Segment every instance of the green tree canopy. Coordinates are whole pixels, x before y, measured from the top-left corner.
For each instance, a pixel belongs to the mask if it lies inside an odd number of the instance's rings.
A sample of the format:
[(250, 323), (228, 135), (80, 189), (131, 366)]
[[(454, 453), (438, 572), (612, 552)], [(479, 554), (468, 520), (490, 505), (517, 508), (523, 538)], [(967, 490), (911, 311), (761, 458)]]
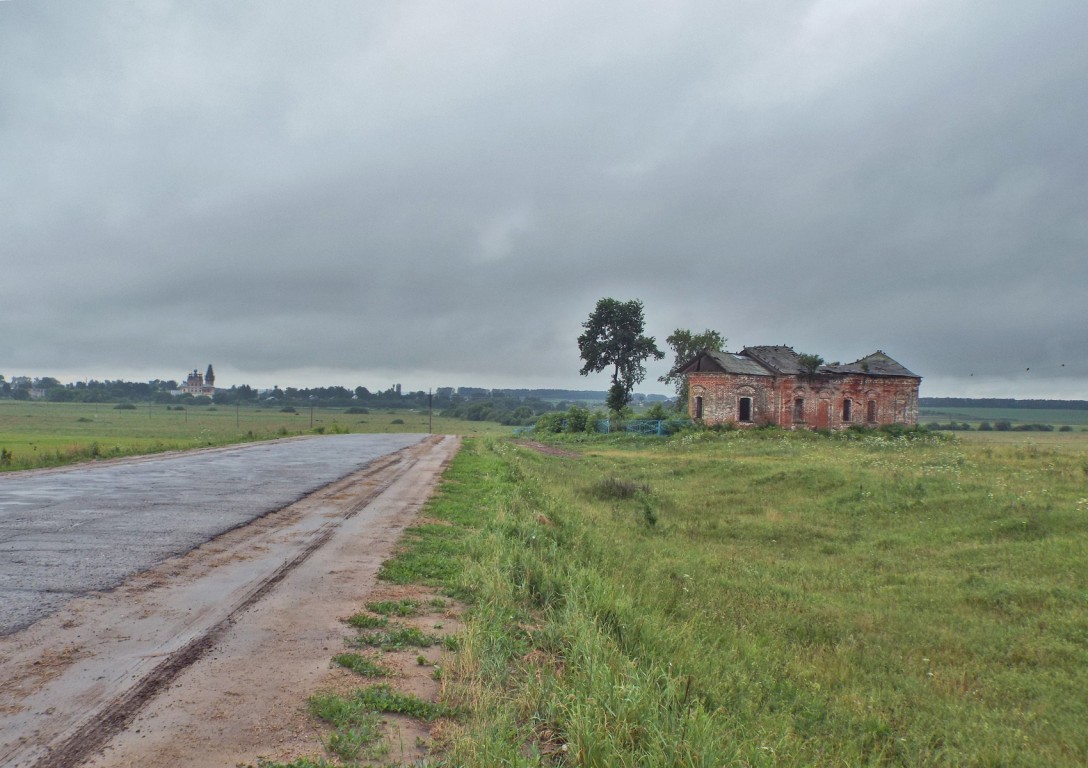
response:
[(662, 383), (674, 384), (677, 394), (677, 408), (681, 410), (686, 408), (688, 397), (687, 378), (678, 372), (680, 367), (689, 361), (702, 351), (722, 351), (727, 341), (719, 332), (707, 328), (701, 333), (694, 333), (690, 330), (677, 328), (666, 340), (674, 355), (674, 361), (669, 373), (658, 378)]
[(820, 355), (808, 353), (799, 353), (798, 358), (800, 363), (809, 374), (815, 374), (819, 368), (825, 361)]
[(610, 298), (603, 298), (598, 301), (595, 309), (583, 324), (584, 332), (578, 339), (581, 356), (585, 363), (580, 372), (584, 376), (612, 367), (612, 381), (607, 400), (608, 407), (617, 413), (628, 404), (633, 387), (645, 379), (644, 363), (648, 358), (663, 359), (664, 353), (657, 348), (655, 339), (644, 335), (643, 303), (637, 299), (623, 302)]

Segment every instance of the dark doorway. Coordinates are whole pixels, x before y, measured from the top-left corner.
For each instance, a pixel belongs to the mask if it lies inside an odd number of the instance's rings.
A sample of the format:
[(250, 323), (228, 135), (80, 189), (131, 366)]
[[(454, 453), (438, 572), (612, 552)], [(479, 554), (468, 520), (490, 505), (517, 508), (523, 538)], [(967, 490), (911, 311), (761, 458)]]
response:
[(752, 422), (752, 399), (749, 397), (741, 397), (739, 400), (739, 412), (738, 417), (741, 422)]

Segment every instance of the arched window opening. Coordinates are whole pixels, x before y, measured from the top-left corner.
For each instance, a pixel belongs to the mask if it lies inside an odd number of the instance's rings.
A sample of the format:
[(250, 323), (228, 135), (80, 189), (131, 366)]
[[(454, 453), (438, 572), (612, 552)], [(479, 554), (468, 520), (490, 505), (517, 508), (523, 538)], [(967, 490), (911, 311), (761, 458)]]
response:
[(844, 398), (842, 410), (842, 421), (845, 423), (851, 421), (852, 415), (852, 400)]
[(869, 400), (867, 404), (867, 421), (871, 423), (876, 422), (877, 418), (876, 400)]
[(793, 419), (794, 423), (804, 423), (805, 419), (805, 403), (804, 398), (795, 398), (793, 406)]
[(703, 400), (702, 396), (697, 396), (694, 398), (693, 419), (703, 419)]
[(744, 422), (752, 422), (752, 398), (748, 397), (742, 397), (739, 399), (738, 416), (739, 421)]

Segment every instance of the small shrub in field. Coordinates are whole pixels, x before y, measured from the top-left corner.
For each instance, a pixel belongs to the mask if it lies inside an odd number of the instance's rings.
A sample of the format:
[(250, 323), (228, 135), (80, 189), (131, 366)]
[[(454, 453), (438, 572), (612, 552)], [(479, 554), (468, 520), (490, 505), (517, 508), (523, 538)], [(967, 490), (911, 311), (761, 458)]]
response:
[(280, 413), (297, 413), (297, 410), (292, 406), (285, 406), (280, 409)]
[(404, 420), (399, 418), (395, 419), (393, 419), (390, 423), (394, 425), (401, 425), (405, 424)]
[(364, 407), (356, 407), (349, 407), (345, 412), (347, 414), (369, 414), (369, 409)]
[(591, 489), (591, 495), (601, 500), (618, 499), (631, 499), (640, 493), (649, 494), (651, 490), (647, 484), (640, 484), (630, 481), (620, 480), (614, 477), (610, 477), (595, 484)]
[(565, 414), (561, 413), (550, 413), (542, 415), (537, 421), (536, 426), (536, 430), (542, 433), (562, 433), (565, 422)]
[(571, 406), (567, 411), (542, 414), (536, 421), (536, 430), (545, 433), (569, 433), (596, 432), (596, 420), (587, 408), (579, 406)]
[(114, 409), (121, 410), (134, 410), (138, 407), (131, 403), (119, 403), (113, 407)]

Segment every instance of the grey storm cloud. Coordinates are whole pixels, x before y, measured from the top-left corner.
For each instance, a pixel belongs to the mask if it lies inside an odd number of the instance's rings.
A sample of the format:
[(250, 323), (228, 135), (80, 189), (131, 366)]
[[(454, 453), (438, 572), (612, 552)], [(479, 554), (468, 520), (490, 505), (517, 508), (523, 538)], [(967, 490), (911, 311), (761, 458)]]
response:
[(323, 382), (388, 386), (389, 377), (418, 385), (604, 387), (577, 376), (579, 326), (602, 295), (644, 300), (649, 332), (662, 341), (675, 327), (716, 328), (739, 346), (784, 343), (846, 362), (881, 348), (927, 378), (922, 393), (1082, 397), (1088, 369), (1088, 138), (1088, 58), (1081, 40), (1088, 9), (1082, 2), (991, 3), (978, 0), (614, 3), (513, 3), (35, 2), (12, 0), (0, 10), (0, 373), (110, 377), (120, 370), (167, 379), (208, 361), (242, 383), (290, 385), (290, 377), (319, 376)]

